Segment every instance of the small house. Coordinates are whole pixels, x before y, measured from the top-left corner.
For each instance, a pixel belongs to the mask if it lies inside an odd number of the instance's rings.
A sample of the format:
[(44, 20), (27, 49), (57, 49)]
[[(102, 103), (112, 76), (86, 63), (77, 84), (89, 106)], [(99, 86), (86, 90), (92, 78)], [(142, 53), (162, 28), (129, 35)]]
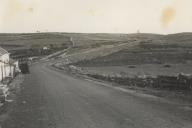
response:
[(10, 53), (1, 47), (0, 48), (0, 80), (1, 82), (4, 78), (9, 77), (14, 77), (15, 69), (16, 65), (14, 63), (12, 59), (10, 59)]

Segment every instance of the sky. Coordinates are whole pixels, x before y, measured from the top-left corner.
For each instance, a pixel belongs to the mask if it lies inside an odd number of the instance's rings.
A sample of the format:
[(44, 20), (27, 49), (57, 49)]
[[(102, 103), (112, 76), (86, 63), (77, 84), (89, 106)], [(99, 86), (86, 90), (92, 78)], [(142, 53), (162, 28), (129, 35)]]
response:
[(40, 32), (69, 32), (92, 33), (135, 33), (139, 31), (143, 33), (159, 33), (166, 34), (171, 33), (188, 32), (192, 32), (192, 0), (0, 0), (0, 33), (17, 33)]

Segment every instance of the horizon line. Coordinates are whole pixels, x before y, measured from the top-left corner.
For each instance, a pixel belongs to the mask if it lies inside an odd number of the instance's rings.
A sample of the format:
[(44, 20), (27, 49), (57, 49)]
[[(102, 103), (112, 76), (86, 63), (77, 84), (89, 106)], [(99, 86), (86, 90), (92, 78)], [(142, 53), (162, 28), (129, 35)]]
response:
[(149, 34), (162, 35), (166, 35), (177, 34), (192, 33), (192, 32), (186, 32), (188, 31), (184, 32), (178, 32), (165, 34), (161, 33), (152, 33), (148, 32), (150, 33), (146, 32), (142, 32), (136, 33), (137, 32), (133, 33), (125, 33), (115, 32), (117, 33), (111, 32), (61, 32), (57, 31), (59, 32), (54, 31), (50, 32), (52, 31), (48, 32), (42, 31), (43, 32), (40, 31), (38, 32), (0, 32), (0, 34), (36, 34), (40, 33), (38, 34), (43, 33), (56, 33), (71, 34), (121, 34), (125, 35), (136, 34)]

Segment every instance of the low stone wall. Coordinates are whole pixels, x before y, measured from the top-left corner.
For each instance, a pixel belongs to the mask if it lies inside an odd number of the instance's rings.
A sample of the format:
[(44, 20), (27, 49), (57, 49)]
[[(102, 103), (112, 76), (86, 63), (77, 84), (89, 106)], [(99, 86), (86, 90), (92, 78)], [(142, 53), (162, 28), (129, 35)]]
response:
[(101, 75), (95, 74), (87, 74), (87, 76), (102, 80), (113, 82), (124, 85), (131, 86), (147, 87), (160, 88), (171, 89), (188, 90), (192, 90), (192, 78), (191, 78), (187, 76), (181, 75), (176, 76), (178, 77), (172, 76), (158, 76), (155, 78), (147, 77), (149, 78), (142, 78), (134, 77), (136, 78), (120, 77), (113, 77)]

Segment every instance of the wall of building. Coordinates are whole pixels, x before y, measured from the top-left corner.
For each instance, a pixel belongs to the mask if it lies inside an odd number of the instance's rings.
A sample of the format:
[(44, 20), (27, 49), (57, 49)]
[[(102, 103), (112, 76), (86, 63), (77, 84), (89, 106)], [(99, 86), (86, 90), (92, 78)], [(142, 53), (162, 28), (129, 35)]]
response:
[(4, 78), (9, 77), (13, 77), (14, 75), (15, 68), (14, 64), (9, 64), (9, 54), (5, 54), (1, 56), (0, 57), (0, 80), (1, 82)]

